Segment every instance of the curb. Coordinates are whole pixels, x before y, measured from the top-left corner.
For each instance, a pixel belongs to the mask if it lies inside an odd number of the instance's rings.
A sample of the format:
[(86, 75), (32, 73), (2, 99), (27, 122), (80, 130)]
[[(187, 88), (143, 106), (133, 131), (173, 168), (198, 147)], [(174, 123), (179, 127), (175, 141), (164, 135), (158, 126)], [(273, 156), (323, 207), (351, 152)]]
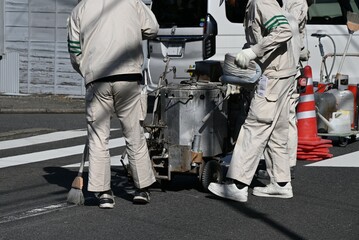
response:
[(42, 113), (54, 113), (52, 114), (59, 113), (74, 113), (72, 114), (79, 113), (85, 113), (85, 110), (83, 109), (51, 109), (47, 108), (31, 109), (10, 109), (4, 108), (6, 109), (0, 109), (0, 114), (19, 114)]

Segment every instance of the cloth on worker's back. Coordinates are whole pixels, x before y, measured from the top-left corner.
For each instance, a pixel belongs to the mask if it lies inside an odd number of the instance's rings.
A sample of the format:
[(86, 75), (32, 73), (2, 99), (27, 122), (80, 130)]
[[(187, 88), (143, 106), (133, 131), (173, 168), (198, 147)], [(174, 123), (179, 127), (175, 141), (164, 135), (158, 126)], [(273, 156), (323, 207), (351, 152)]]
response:
[(81, 1), (73, 10), (68, 20), (68, 45), (70, 54), (71, 62), (75, 70), (79, 72), (85, 79), (85, 85), (97, 79), (113, 75), (124, 74), (134, 74), (142, 72), (143, 57), (142, 40), (155, 37), (158, 31), (159, 27), (154, 15), (146, 5), (140, 0), (125, 1), (105, 0), (89, 0), (85, 1)]

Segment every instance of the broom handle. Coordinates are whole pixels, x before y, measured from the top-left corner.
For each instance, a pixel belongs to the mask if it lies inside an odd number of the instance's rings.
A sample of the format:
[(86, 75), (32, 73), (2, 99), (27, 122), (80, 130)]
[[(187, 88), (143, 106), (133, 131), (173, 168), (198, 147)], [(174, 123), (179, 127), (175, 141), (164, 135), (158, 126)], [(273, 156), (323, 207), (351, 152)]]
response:
[(341, 73), (341, 70), (343, 66), (344, 60), (345, 57), (348, 50), (349, 45), (353, 35), (353, 33), (350, 33), (349, 36), (348, 40), (346, 44), (346, 47), (345, 47), (343, 55), (339, 66), (337, 74)]
[(83, 172), (85, 161), (87, 160), (88, 154), (88, 142), (86, 142), (82, 156), (82, 161), (81, 159), (80, 167), (78, 173), (77, 177), (78, 176), (81, 177)]
[(127, 176), (129, 173), (127, 168), (124, 162), (125, 161), (123, 161), (127, 154), (127, 150), (125, 149), (121, 156), (120, 160), (123, 167)]

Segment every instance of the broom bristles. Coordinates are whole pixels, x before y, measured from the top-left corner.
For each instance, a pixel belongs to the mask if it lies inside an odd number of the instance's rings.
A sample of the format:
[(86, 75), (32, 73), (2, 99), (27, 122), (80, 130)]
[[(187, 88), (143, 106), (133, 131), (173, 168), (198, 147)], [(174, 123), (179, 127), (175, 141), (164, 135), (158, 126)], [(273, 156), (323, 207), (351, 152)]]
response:
[(68, 194), (67, 198), (67, 202), (71, 204), (79, 205), (83, 205), (84, 203), (84, 197), (83, 193), (81, 189), (71, 188), (71, 189)]
[(79, 205), (83, 205), (84, 203), (84, 198), (82, 190), (83, 186), (83, 178), (79, 176), (77, 176), (74, 180), (72, 184), (72, 187), (68, 194), (67, 198), (67, 202), (72, 204)]

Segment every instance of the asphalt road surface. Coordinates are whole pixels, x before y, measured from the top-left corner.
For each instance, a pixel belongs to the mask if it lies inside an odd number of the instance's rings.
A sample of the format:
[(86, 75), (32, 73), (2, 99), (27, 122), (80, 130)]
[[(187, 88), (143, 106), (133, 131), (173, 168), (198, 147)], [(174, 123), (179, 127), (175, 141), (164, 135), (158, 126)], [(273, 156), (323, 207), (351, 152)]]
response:
[[(87, 200), (85, 206), (75, 206), (66, 204), (66, 197), (78, 169), (86, 133), (83, 114), (0, 114), (0, 239), (137, 239), (272, 239), (359, 239), (359, 146), (358, 139), (344, 147), (333, 146), (330, 151), (335, 157), (320, 161), (298, 161), (295, 178), (292, 183), (294, 191), (294, 199), (281, 199), (263, 198), (250, 195), (247, 203), (240, 203), (221, 199), (201, 190), (197, 176), (180, 174), (174, 176), (173, 180), (165, 187), (155, 183), (151, 189), (151, 203), (147, 205), (136, 205), (132, 204), (133, 185), (127, 178), (120, 163), (119, 158), (123, 150), (124, 143), (118, 124), (114, 121), (111, 132), (110, 149), (112, 157), (112, 185), (116, 198), (115, 208), (111, 210), (100, 210), (91, 195), (84, 191)], [(253, 185), (260, 184), (259, 180), (254, 180)]]

